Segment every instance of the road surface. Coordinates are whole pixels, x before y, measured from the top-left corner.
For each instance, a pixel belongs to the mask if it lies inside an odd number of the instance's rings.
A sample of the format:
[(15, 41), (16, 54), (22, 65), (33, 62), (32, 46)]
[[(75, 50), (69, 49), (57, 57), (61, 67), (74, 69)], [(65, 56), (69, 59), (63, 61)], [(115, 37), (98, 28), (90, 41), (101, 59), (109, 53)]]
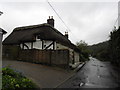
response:
[(72, 76), (73, 76), (74, 73), (73, 72), (69, 72), (60, 68), (48, 66), (46, 65), (37, 64), (28, 62), (25, 62), (13, 60), (3, 60), (2, 63), (2, 67), (6, 67), (7, 66), (13, 69), (18, 72), (22, 73), (25, 76), (30, 79), (40, 88), (54, 88), (58, 86), (59, 84), (65, 80), (66, 80)]
[(110, 63), (108, 62), (103, 62), (91, 57), (90, 56), (90, 61), (88, 61), (82, 69), (78, 71), (78, 73), (71, 78), (66, 81), (59, 86), (57, 87), (60, 88), (114, 88), (118, 87), (118, 84), (116, 80), (113, 76), (113, 72), (115, 74), (112, 69), (111, 67), (112, 67)]

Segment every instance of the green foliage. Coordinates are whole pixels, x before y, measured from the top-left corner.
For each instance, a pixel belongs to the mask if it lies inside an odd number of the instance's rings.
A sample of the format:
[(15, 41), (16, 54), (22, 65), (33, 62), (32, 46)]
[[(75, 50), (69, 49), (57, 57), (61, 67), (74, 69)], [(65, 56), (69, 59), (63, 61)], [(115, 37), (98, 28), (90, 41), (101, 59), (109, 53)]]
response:
[(98, 58), (100, 60), (107, 61), (111, 61), (113, 65), (114, 64), (118, 66), (120, 66), (120, 60), (119, 62), (120, 58), (120, 26), (119, 29), (113, 28), (115, 29), (111, 32), (110, 33), (110, 39), (111, 40), (100, 43), (90, 46), (88, 46), (88, 48), (90, 52), (90, 54), (94, 57)]
[(88, 44), (84, 41), (80, 40), (82, 41), (77, 42), (76, 44), (77, 46), (81, 51), (80, 59), (83, 61), (89, 60), (89, 52), (87, 48)]
[(119, 62), (120, 58), (120, 26), (119, 29), (114, 28), (114, 29), (110, 34), (109, 47), (110, 54), (111, 58), (110, 56), (111, 59), (111, 62), (119, 66), (120, 66), (120, 60)]
[(80, 57), (81, 61), (86, 61), (89, 60), (85, 58), (83, 54), (80, 54)]
[(103, 61), (109, 61), (110, 57), (109, 59), (109, 52), (107, 50), (103, 50), (97, 54), (97, 58)]
[(80, 50), (84, 51), (85, 49), (86, 51), (86, 48), (88, 45), (86, 42), (81, 40), (82, 41), (76, 42), (76, 44)]
[(108, 41), (107, 41), (100, 43), (89, 46), (88, 47), (90, 55), (94, 57), (99, 59), (100, 60), (105, 61), (109, 60), (109, 55), (108, 57), (109, 53), (108, 46), (109, 45)]
[(22, 74), (15, 72), (11, 69), (7, 67), (3, 68), (2, 69), (2, 89), (5, 90), (13, 89), (26, 88), (35, 88), (36, 86), (33, 82), (22, 75)]

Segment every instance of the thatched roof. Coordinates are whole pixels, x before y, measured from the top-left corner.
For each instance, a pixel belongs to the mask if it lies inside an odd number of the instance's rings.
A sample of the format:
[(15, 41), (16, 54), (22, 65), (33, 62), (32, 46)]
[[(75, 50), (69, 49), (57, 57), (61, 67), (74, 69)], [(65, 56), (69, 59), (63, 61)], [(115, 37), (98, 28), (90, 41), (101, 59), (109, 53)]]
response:
[(8, 33), (7, 32), (1, 28), (0, 27), (0, 32), (2, 32), (4, 34)]
[(35, 38), (36, 35), (40, 35), (40, 38), (43, 40), (53, 40), (64, 45), (73, 49), (74, 49), (78, 50), (76, 46), (70, 42), (71, 41), (67, 38), (61, 33), (56, 29), (50, 25), (48, 24), (42, 24), (38, 25), (34, 25), (30, 26), (19, 27), (15, 28), (11, 34), (3, 41), (3, 45), (9, 45), (14, 44), (18, 45), (22, 42), (32, 42), (33, 40), (33, 43), (36, 39)]

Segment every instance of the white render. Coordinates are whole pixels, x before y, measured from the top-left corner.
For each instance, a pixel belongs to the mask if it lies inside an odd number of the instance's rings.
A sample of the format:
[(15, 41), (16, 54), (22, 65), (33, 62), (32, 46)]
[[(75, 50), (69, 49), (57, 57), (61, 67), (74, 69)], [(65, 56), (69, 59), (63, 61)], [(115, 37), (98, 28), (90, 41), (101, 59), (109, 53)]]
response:
[[(31, 42), (23, 43), (29, 47), (27, 48), (25, 45), (23, 49), (28, 49), (28, 48), (31, 49), (42, 49), (42, 41), (37, 39), (35, 42)], [(43, 40), (43, 49), (44, 49), (52, 43), (54, 41), (51, 41)], [(53, 45), (52, 45), (48, 48), (46, 49), (53, 49)], [(56, 50), (56, 42), (54, 42), (55, 48)], [(23, 46), (23, 44), (20, 44), (21, 49)], [(33, 43), (33, 48), (32, 46)]]
[[(44, 49), (54, 41), (48, 41), (44, 40)], [(53, 49), (53, 44), (48, 48), (49, 49)]]
[(79, 61), (79, 53), (75, 52), (74, 53), (74, 57), (75, 63), (78, 63)]
[(38, 49), (42, 49), (42, 41), (40, 40), (36, 40), (36, 42), (33, 42), (33, 48)]
[[(25, 43), (29, 48), (30, 50), (31, 48), (31, 43)], [(27, 47), (24, 47), (24, 49), (27, 49)]]
[(57, 50), (64, 49), (69, 49), (69, 48), (59, 43), (56, 43), (56, 48)]

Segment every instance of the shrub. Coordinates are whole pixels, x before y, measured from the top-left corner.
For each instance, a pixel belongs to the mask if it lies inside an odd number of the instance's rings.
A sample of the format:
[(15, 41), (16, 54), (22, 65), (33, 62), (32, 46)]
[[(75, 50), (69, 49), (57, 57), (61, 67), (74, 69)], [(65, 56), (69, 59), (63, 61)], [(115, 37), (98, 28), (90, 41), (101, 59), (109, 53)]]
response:
[(5, 90), (13, 89), (26, 88), (36, 88), (36, 85), (30, 80), (21, 74), (17, 72), (16, 72), (11, 69), (7, 67), (3, 68), (2, 69), (2, 89)]

